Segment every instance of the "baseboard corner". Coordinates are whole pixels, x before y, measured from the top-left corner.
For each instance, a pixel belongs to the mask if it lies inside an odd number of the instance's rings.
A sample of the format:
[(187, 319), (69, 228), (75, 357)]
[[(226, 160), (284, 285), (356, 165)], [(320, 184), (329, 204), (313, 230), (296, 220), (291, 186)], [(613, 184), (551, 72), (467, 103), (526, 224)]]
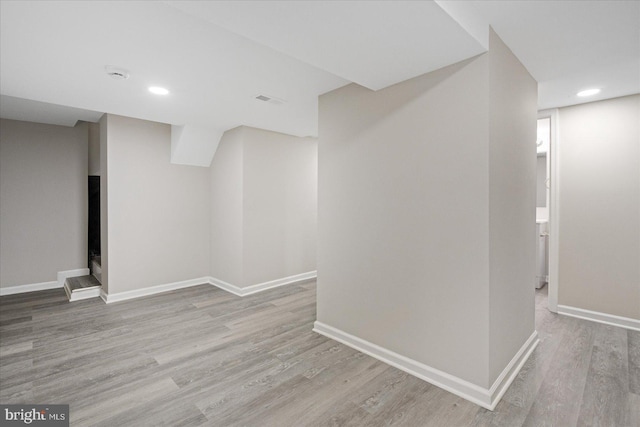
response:
[(313, 279), (317, 277), (317, 272), (316, 270), (308, 272), (294, 275), (257, 284), (244, 287), (240, 287), (211, 276), (209, 278), (209, 283), (212, 285), (241, 297), (250, 295), (285, 285), (293, 284)]
[(538, 333), (535, 329), (530, 336), (521, 347), (494, 382), (492, 386), (489, 390), (490, 403), (487, 409), (493, 411), (497, 405), (528, 359), (539, 343)]
[(456, 376), (432, 367), (350, 334), (316, 320), (314, 324), (313, 331), (339, 342), (377, 359), (447, 391), (484, 408), (492, 410), (492, 401), (489, 389), (484, 388)]
[(99, 296), (103, 301), (103, 302), (107, 304), (108, 302), (108, 293), (105, 292), (101, 287)]
[(241, 288), (238, 287), (232, 284), (209, 275), (208, 279), (208, 283), (220, 289), (233, 294), (240, 297), (244, 296)]

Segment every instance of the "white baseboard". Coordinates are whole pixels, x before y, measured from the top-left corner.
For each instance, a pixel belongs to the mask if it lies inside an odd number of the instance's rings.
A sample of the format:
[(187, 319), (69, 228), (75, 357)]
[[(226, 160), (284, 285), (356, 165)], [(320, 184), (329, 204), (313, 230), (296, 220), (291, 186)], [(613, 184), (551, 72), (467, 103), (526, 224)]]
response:
[(370, 356), (439, 387), (489, 410), (493, 410), (504, 393), (519, 371), (539, 341), (535, 331), (525, 343), (495, 382), (491, 389), (487, 389), (399, 354), (320, 322), (315, 321), (313, 331), (344, 344)]
[(0, 296), (46, 290), (60, 288), (64, 286), (66, 278), (87, 275), (89, 274), (89, 268), (82, 268), (84, 269), (79, 269), (63, 271), (57, 273), (57, 280), (55, 281), (36, 283), (5, 287), (0, 287)]
[(44, 282), (31, 284), (20, 285), (0, 288), (0, 296), (10, 295), (38, 291), (60, 288), (58, 281), (52, 281), (48, 282)]
[(557, 305), (558, 313), (559, 314), (582, 319), (610, 325), (624, 328), (636, 331), (640, 331), (640, 320), (624, 317), (598, 312), (578, 308), (564, 305)]
[(73, 302), (93, 298), (100, 297), (102, 290), (100, 287), (96, 287), (85, 289), (77, 289), (76, 291), (72, 292), (69, 291), (66, 284), (64, 288), (70, 302)]
[(200, 278), (154, 286), (144, 288), (135, 290), (116, 293), (106, 293), (101, 290), (100, 297), (108, 304), (112, 303), (166, 292), (204, 284), (210, 284), (209, 277)]
[(213, 277), (205, 277), (155, 286), (129, 291), (117, 293), (107, 293), (101, 290), (99, 295), (106, 303), (110, 303), (132, 299), (156, 294), (203, 284), (210, 284), (229, 292), (239, 296), (245, 296), (269, 289), (310, 279), (315, 278), (317, 274), (316, 271), (312, 271), (250, 286), (242, 288)]
[(234, 294), (238, 296), (243, 296), (242, 289), (234, 285), (219, 279), (212, 277), (208, 277), (208, 283), (219, 288), (223, 290)]
[(239, 296), (245, 296), (270, 289), (311, 279), (317, 277), (317, 271), (312, 271), (274, 280), (241, 288), (237, 286), (213, 277), (209, 277), (209, 283), (224, 290)]
[(491, 398), (491, 405), (486, 409), (494, 410), (506, 391), (514, 380), (524, 364), (528, 359), (540, 341), (538, 337), (537, 331), (534, 330), (530, 337), (525, 342), (504, 369), (495, 381), (489, 391), (489, 395)]
[(72, 277), (85, 276), (90, 274), (89, 268), (80, 268), (82, 269), (77, 269), (58, 272), (57, 275), (57, 280), (59, 287), (63, 287), (66, 279)]

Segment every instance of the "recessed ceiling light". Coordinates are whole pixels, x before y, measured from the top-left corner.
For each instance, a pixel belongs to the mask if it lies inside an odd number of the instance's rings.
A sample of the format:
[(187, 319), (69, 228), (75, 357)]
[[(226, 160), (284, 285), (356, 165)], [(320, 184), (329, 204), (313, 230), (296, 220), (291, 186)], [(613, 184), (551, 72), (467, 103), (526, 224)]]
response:
[(167, 95), (169, 94), (169, 90), (165, 88), (154, 86), (150, 87), (148, 89), (151, 93), (159, 95)]
[(592, 88), (594, 89), (589, 89), (581, 91), (577, 93), (577, 96), (581, 97), (585, 97), (594, 95), (600, 93), (601, 90), (597, 88)]

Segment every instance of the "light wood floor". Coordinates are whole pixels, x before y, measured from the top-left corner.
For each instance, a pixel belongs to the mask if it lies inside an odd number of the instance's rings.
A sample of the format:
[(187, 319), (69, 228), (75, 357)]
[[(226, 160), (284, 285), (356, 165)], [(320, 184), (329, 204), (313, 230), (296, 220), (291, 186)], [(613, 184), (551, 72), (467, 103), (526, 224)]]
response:
[(545, 290), (537, 291), (537, 324), (541, 342), (493, 413), (311, 331), (315, 315), (315, 282), (308, 282), (241, 298), (207, 285), (109, 305), (97, 299), (68, 303), (63, 289), (0, 297), (0, 403), (70, 404), (71, 426), (159, 426), (374, 426), (393, 425), (416, 426), (640, 426), (640, 333), (548, 313)]

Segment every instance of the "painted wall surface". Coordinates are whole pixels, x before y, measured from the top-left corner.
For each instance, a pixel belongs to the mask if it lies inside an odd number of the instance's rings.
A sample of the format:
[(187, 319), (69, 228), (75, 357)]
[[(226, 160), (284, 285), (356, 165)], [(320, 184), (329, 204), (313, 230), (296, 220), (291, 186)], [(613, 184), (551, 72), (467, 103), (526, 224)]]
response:
[(242, 283), (243, 189), (243, 133), (245, 128), (240, 127), (224, 132), (210, 167), (211, 241), (210, 274), (216, 278), (235, 285)]
[(87, 158), (88, 132), (86, 123), (79, 124), (74, 128), (1, 119), (0, 124), (0, 286), (4, 287), (53, 281), (57, 280), (57, 272), (87, 267)]
[(209, 268), (210, 207), (208, 202), (210, 190), (208, 168), (170, 164), (170, 125), (112, 115), (107, 118), (108, 242), (108, 293), (116, 293), (208, 276)]
[(95, 176), (100, 176), (100, 123), (88, 123), (88, 175)]
[(481, 386), (488, 385), (489, 305), (489, 140), (488, 55), (477, 57), (375, 92), (353, 84), (322, 95), (319, 102), (318, 279), (317, 297), (318, 321), (432, 367)]
[(108, 141), (108, 137), (107, 133), (109, 118), (109, 114), (104, 114), (99, 121), (99, 158), (101, 175), (100, 182), (100, 222), (101, 256), (101, 274), (100, 278), (102, 289), (105, 293), (109, 293), (109, 222), (108, 199), (108, 169)]
[(559, 109), (559, 207), (559, 271), (558, 304), (640, 320), (640, 95), (623, 97)]
[(536, 206), (542, 208), (546, 207), (546, 199), (547, 195), (546, 180), (547, 159), (546, 155), (537, 155), (536, 174), (537, 178), (536, 183)]
[(535, 308), (534, 304), (536, 245), (535, 229), (536, 213), (536, 173), (537, 83), (499, 37), (490, 30), (489, 67), (490, 126), (489, 133), (489, 211), (490, 290), (489, 301), (490, 319), (489, 338), (490, 386), (535, 330), (534, 318)]
[(492, 31), (490, 52), (376, 92), (351, 84), (320, 97), (318, 287), (318, 321), (399, 354), (487, 389), (534, 332), (535, 222), (536, 82)]
[(316, 270), (317, 198), (317, 144), (315, 139), (298, 137), (247, 127), (239, 127), (224, 133), (211, 165), (211, 276), (241, 288)]
[(248, 286), (316, 270), (317, 202), (317, 140), (313, 138), (302, 138), (254, 128), (246, 127), (243, 131), (243, 216), (243, 275), (240, 286)]

